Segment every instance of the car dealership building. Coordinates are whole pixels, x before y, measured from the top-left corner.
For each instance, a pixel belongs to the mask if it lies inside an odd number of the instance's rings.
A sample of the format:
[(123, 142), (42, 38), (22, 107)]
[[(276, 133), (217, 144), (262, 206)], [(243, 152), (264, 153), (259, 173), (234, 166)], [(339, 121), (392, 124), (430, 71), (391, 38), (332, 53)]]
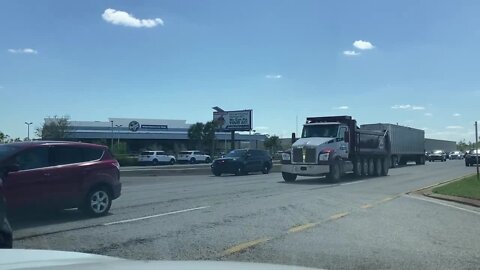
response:
[[(108, 121), (69, 121), (68, 138), (74, 140), (85, 142), (108, 144), (122, 142), (126, 143), (129, 152), (134, 153), (145, 149), (156, 150), (163, 150), (171, 152), (176, 152), (188, 149), (188, 129), (192, 125), (183, 120), (149, 119), (127, 118), (109, 118)], [(256, 133), (250, 134), (244, 132), (235, 134), (235, 144), (236, 148), (255, 148), (262, 149), (266, 135)], [(230, 132), (216, 132), (216, 151), (223, 152), (230, 147)], [(48, 117), (45, 122), (52, 121)]]

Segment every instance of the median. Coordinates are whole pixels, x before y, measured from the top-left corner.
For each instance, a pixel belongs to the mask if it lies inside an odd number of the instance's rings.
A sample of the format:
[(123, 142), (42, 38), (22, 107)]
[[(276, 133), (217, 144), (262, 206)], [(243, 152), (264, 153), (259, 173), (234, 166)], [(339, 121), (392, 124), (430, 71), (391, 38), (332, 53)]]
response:
[(475, 174), (473, 175), (467, 176), (456, 180), (447, 182), (447, 183), (424, 190), (423, 194), (430, 197), (451, 201), (462, 203), (478, 207), (480, 207), (480, 182)]

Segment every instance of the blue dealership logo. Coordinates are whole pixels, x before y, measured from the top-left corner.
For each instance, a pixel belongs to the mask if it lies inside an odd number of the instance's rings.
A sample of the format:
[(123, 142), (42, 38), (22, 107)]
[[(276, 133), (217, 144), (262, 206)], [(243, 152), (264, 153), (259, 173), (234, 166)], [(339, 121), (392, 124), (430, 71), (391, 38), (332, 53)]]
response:
[(141, 127), (140, 126), (139, 122), (135, 121), (132, 121), (130, 122), (128, 127), (130, 131), (134, 132), (139, 131), (137, 130)]

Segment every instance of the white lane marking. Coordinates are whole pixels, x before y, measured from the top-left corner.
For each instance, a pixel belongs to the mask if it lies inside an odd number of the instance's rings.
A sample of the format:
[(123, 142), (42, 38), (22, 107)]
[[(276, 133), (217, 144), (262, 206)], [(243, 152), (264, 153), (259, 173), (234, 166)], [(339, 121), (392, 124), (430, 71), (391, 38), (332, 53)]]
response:
[(403, 197), (407, 197), (410, 198), (424, 201), (440, 205), (453, 208), (459, 210), (460, 210), (478, 215), (480, 215), (480, 212), (478, 211), (468, 209), (456, 206), (446, 203), (439, 201), (438, 201), (431, 199), (423, 198), (415, 196), (409, 195), (403, 195)]
[(360, 183), (365, 182), (365, 180), (362, 180), (358, 181), (350, 182), (339, 184), (342, 186), (356, 184)]
[(141, 217), (139, 218), (135, 218), (131, 219), (123, 220), (112, 222), (101, 224), (104, 226), (108, 226), (117, 224), (121, 224), (138, 221), (148, 219), (164, 216), (181, 213), (187, 212), (204, 209), (211, 207), (209, 206), (201, 206), (203, 207), (199, 207), (181, 210), (170, 212), (159, 214)]

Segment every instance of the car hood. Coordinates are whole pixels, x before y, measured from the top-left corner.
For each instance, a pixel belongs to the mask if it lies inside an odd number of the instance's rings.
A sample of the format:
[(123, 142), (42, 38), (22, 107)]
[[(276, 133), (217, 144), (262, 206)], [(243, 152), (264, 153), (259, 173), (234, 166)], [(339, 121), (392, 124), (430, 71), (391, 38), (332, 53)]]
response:
[(314, 146), (316, 146), (324, 144), (330, 141), (334, 140), (334, 138), (313, 137), (311, 138), (301, 138), (296, 141), (293, 145), (293, 147)]
[(255, 263), (216, 261), (146, 261), (128, 260), (119, 258), (74, 252), (43, 250), (10, 249), (10, 250), (0, 250), (0, 269), (64, 269), (68, 270), (83, 269), (121, 270), (128, 269), (139, 269), (143, 270), (158, 269), (168, 269), (189, 270), (193, 269), (210, 270), (222, 269), (235, 270), (239, 269), (266, 270), (280, 269), (281, 270), (306, 269), (314, 269), (293, 266)]

